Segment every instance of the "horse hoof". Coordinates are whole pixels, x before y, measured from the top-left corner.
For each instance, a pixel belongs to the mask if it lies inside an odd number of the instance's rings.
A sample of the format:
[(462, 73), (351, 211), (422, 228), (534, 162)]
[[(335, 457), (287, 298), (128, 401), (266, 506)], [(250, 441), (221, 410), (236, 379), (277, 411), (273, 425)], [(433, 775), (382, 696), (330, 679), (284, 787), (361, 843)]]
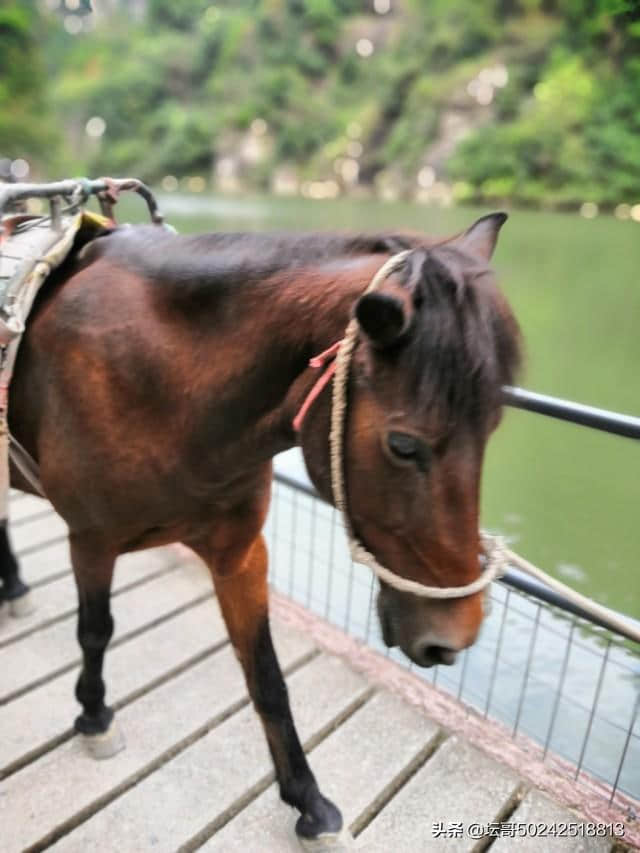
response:
[(298, 840), (302, 848), (310, 853), (349, 853), (356, 849), (354, 840), (348, 830), (343, 830), (337, 833), (324, 833), (314, 838), (307, 838), (297, 835)]
[(32, 614), (36, 608), (32, 593), (28, 588), (24, 593), (8, 601), (10, 615), (16, 618), (23, 618)]
[(303, 848), (309, 851), (325, 851), (325, 853), (341, 853), (341, 851), (350, 849), (346, 845), (349, 837), (348, 832), (343, 831), (343, 824), (342, 815), (335, 805), (320, 794), (313, 803), (313, 812), (309, 811), (302, 814), (296, 823), (296, 833), (299, 841)]
[[(9, 605), (4, 599), (0, 597), (0, 627), (8, 619), (9, 615)], [(0, 593), (1, 596), (1, 590)]]
[(115, 720), (113, 720), (105, 733), (93, 734), (80, 734), (84, 747), (89, 755), (96, 760), (104, 760), (112, 757), (121, 751), (125, 748), (125, 740), (121, 729)]

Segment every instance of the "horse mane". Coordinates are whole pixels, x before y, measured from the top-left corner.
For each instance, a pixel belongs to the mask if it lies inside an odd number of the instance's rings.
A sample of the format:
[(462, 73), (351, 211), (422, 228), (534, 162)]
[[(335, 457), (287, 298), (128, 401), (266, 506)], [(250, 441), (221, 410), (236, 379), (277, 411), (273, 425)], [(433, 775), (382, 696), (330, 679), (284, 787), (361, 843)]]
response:
[(405, 269), (405, 284), (412, 293), (415, 315), (406, 348), (406, 372), (412, 393), (424, 408), (436, 413), (445, 434), (462, 419), (470, 423), (480, 422), (486, 418), (487, 413), (499, 406), (502, 386), (513, 383), (522, 359), (520, 330), (505, 298), (497, 287), (493, 274), (488, 267), (449, 244), (445, 243), (432, 248), (413, 252)]
[(221, 232), (197, 235), (175, 235), (154, 226), (122, 227), (95, 241), (90, 252), (84, 257), (91, 262), (99, 257), (114, 260), (152, 280), (169, 283), (177, 289), (177, 295), (192, 297), (203, 288), (210, 292), (213, 284), (216, 288), (235, 287), (262, 281), (282, 271), (314, 265), (341, 258), (369, 254), (390, 254), (418, 245), (420, 237), (390, 233), (347, 235), (329, 232), (303, 233), (271, 232), (263, 233)]

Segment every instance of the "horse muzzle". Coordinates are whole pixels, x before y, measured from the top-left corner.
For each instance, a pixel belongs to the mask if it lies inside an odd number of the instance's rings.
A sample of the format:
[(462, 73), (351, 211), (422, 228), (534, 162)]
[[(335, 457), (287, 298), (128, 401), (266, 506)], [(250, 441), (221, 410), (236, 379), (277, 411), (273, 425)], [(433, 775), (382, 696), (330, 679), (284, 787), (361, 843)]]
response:
[(482, 593), (462, 599), (444, 600), (424, 600), (382, 585), (377, 600), (377, 609), (384, 643), (390, 648), (399, 647), (410, 660), (420, 667), (430, 667), (436, 665), (453, 665), (456, 661), (458, 653), (475, 641), (483, 618)]

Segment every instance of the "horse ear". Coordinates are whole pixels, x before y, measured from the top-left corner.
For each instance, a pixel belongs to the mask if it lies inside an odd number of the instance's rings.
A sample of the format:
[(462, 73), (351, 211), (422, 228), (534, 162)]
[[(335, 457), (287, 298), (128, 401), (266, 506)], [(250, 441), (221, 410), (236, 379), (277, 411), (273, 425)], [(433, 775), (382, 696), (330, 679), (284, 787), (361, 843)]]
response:
[(494, 251), (500, 229), (509, 216), (503, 212), (496, 212), (484, 216), (478, 220), (462, 234), (455, 238), (451, 242), (468, 254), (485, 261), (489, 261)]
[(409, 325), (409, 318), (402, 300), (385, 292), (375, 291), (361, 297), (356, 304), (355, 315), (362, 330), (377, 347), (387, 347), (396, 341), (403, 333)]

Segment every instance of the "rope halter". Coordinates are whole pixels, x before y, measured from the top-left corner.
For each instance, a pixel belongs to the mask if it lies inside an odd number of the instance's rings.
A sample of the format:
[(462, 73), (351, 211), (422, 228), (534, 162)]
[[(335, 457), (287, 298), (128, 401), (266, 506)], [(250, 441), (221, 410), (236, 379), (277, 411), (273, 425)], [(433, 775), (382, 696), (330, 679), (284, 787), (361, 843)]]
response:
[[(342, 514), (351, 554), (354, 561), (367, 565), (380, 580), (397, 590), (424, 598), (447, 599), (466, 597), (484, 589), (496, 578), (503, 574), (507, 566), (507, 558), (504, 546), (501, 539), (482, 533), (482, 543), (485, 556), (483, 573), (474, 581), (462, 586), (449, 587), (429, 586), (403, 577), (382, 566), (357, 538), (353, 530), (348, 514), (344, 479), (343, 452), (346, 411), (346, 394), (350, 362), (358, 339), (359, 323), (353, 316), (342, 339), (309, 362), (312, 368), (326, 368), (305, 399), (293, 422), (294, 429), (299, 432), (306, 414), (323, 389), (333, 377), (330, 441), (331, 480), (335, 506)], [(387, 277), (401, 267), (410, 253), (409, 249), (391, 256), (379, 269), (366, 289), (365, 294), (376, 290)]]

